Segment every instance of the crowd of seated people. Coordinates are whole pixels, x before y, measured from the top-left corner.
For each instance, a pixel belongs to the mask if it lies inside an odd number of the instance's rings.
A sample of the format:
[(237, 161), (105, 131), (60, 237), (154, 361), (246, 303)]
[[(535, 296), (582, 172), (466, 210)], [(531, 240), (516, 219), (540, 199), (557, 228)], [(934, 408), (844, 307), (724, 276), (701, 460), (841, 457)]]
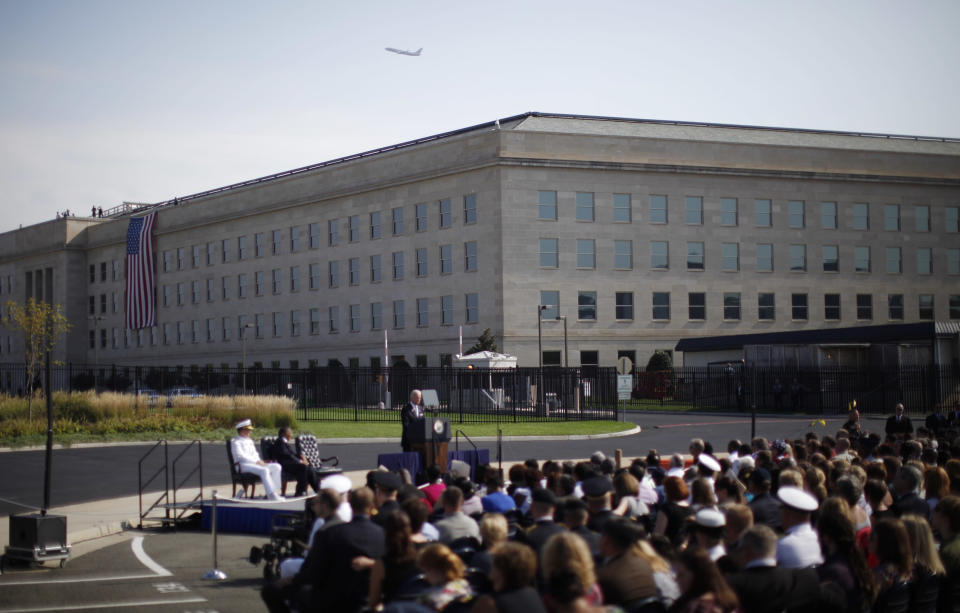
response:
[[(809, 433), (802, 440), (728, 442), (726, 454), (714, 454), (710, 441), (693, 439), (688, 457), (662, 460), (655, 450), (621, 468), (601, 453), (579, 463), (531, 460), (509, 467), (506, 474), (492, 466), (445, 474), (431, 468), (419, 487), (403, 476), (383, 470), (369, 472), (366, 485), (346, 493), (353, 517), (318, 530), (297, 573), (264, 586), (262, 595), (270, 611), (542, 612), (713, 613), (845, 612), (960, 612), (960, 435), (945, 419), (936, 430), (920, 428), (910, 436), (868, 434), (860, 423), (833, 436)], [(331, 515), (338, 492), (324, 490), (322, 504)]]

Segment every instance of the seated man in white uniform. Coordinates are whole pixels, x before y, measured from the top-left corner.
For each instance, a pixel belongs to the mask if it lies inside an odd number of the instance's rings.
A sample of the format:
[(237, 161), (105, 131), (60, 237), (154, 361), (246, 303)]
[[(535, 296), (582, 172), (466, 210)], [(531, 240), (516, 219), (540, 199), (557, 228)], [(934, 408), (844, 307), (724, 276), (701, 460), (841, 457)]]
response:
[(238, 435), (231, 440), (231, 447), (233, 458), (239, 472), (255, 474), (260, 477), (269, 500), (284, 500), (280, 494), (281, 488), (281, 465), (274, 462), (267, 463), (261, 460), (255, 444), (251, 437), (253, 427), (250, 419), (244, 419), (236, 424)]

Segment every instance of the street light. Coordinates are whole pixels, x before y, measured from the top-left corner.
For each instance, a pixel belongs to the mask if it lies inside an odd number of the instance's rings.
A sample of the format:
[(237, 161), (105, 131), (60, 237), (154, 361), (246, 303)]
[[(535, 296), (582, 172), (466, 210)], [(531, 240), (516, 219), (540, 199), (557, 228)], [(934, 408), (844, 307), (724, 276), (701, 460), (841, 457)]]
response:
[(556, 320), (563, 320), (564, 344), (564, 368), (569, 368), (568, 357), (568, 345), (567, 322), (567, 316), (558, 315)]
[(246, 329), (252, 328), (255, 326), (251, 323), (246, 323), (241, 328), (241, 337), (242, 359), (241, 363), (242, 369), (242, 380), (243, 394), (246, 395)]
[(99, 348), (98, 328), (100, 323), (106, 318), (101, 315), (90, 315), (87, 319), (93, 322), (94, 332), (94, 360), (95, 364), (94, 375), (94, 386), (95, 392), (98, 388), (97, 383), (97, 379), (99, 368), (98, 348)]
[(542, 320), (541, 315), (543, 311), (550, 308), (546, 305), (539, 304), (537, 308), (538, 332), (538, 411), (542, 410), (544, 394), (542, 387), (543, 387), (543, 375), (542, 370), (543, 366), (542, 361)]

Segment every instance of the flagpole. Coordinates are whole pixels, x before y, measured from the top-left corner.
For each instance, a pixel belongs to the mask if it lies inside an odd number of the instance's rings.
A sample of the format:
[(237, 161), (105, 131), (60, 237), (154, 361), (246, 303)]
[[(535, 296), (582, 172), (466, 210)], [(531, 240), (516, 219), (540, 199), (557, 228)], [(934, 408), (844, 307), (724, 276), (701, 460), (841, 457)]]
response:
[(384, 372), (385, 394), (385, 406), (388, 410), (392, 408), (391, 399), (391, 395), (389, 385), (389, 352), (388, 331), (384, 328)]

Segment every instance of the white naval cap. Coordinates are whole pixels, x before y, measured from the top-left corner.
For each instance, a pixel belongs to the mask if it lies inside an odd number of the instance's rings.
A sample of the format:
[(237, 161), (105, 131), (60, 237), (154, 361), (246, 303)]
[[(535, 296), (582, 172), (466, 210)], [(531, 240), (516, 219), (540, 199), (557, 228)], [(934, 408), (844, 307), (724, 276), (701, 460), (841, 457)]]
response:
[(778, 488), (777, 496), (782, 503), (788, 507), (801, 511), (808, 512), (812, 512), (817, 510), (819, 506), (817, 499), (812, 495), (800, 488), (792, 486), (786, 486)]
[(726, 525), (725, 517), (723, 513), (716, 509), (712, 508), (703, 508), (696, 513), (695, 520), (697, 525), (707, 528), (718, 528)]
[(243, 429), (253, 429), (252, 422), (250, 419), (246, 419), (239, 421), (234, 428), (238, 430)]
[(333, 474), (335, 475), (330, 475), (321, 480), (320, 485), (319, 483), (321, 489), (332, 489), (340, 494), (344, 494), (348, 492), (352, 489), (352, 481), (346, 476), (342, 474)]
[(698, 463), (707, 469), (713, 472), (719, 472), (721, 468), (719, 463), (716, 459), (709, 455), (704, 453), (700, 453), (698, 457)]

